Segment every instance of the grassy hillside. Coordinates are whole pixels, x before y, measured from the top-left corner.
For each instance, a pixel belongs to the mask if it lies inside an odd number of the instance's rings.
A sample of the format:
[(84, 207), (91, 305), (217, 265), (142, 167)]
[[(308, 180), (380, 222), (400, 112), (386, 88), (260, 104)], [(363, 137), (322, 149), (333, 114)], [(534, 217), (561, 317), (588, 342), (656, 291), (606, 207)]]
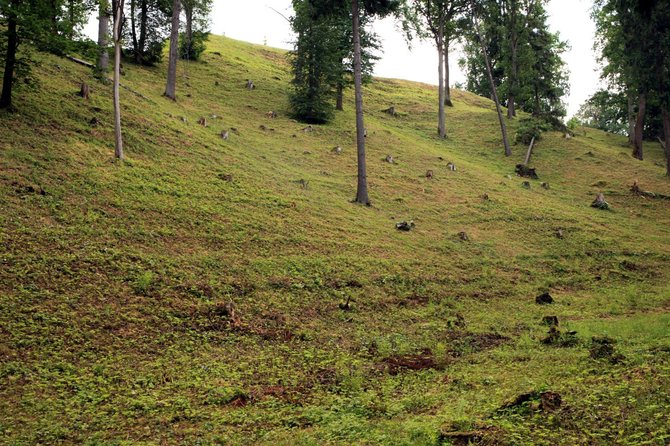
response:
[[(353, 205), (356, 178), (353, 100), (332, 124), (309, 131), (288, 117), (286, 94), (290, 76), (283, 52), (213, 36), (202, 62), (180, 65), (177, 104), (163, 98), (165, 66), (152, 69), (126, 65), (122, 83), (143, 96), (122, 89), (126, 163), (114, 162), (111, 89), (95, 81), (86, 68), (46, 55), (35, 72), (41, 88), (19, 90), (14, 114), (0, 114), (0, 444), (173, 445), (340, 445), (528, 444), (668, 444), (670, 435), (670, 201), (633, 195), (628, 188), (637, 179), (644, 190), (670, 195), (660, 145), (649, 142), (644, 163), (631, 159), (623, 138), (584, 128), (570, 140), (549, 132), (538, 144), (532, 161), (541, 178), (526, 189), (513, 171), (526, 149), (516, 145), (513, 158), (504, 158), (492, 102), (465, 92), (454, 91), (455, 107), (447, 110), (449, 139), (436, 139), (435, 87), (397, 80), (377, 79), (365, 89), (368, 163), (372, 208)], [(558, 316), (561, 333), (548, 343), (544, 316)], [(597, 192), (604, 192), (613, 210), (604, 212), (589, 207)], [(75, 95), (82, 80), (92, 85), (89, 102)], [(616, 340), (614, 353), (591, 338), (606, 335)], [(396, 231), (395, 222), (412, 219), (417, 226), (410, 232)], [(552, 305), (536, 305), (535, 297), (547, 291), (555, 298)], [(381, 112), (392, 105), (402, 114), (395, 118)], [(525, 393), (527, 401), (499, 410)], [(247, 78), (253, 79), (258, 89), (245, 90)], [(232, 128), (228, 141), (219, 132)], [(397, 163), (383, 162), (388, 153)]]

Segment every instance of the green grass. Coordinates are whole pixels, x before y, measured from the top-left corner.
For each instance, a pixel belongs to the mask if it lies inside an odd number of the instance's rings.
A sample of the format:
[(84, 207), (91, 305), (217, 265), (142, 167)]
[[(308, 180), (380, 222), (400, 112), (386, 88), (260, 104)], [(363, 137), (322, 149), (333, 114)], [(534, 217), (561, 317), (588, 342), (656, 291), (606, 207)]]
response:
[[(365, 89), (370, 208), (354, 205), (356, 173), (353, 101), (329, 124), (309, 133), (287, 115), (290, 73), (282, 51), (213, 36), (202, 62), (180, 64), (177, 103), (163, 99), (165, 66), (152, 69), (125, 64), (123, 82), (146, 98), (122, 89), (126, 163), (113, 160), (111, 87), (98, 83), (84, 67), (47, 55), (35, 71), (41, 88), (17, 90), (17, 113), (0, 115), (0, 444), (60, 444), (114, 445), (211, 444), (338, 444), (449, 445), (445, 432), (476, 431), (491, 444), (666, 444), (670, 430), (670, 284), (670, 202), (633, 196), (628, 189), (635, 179), (647, 190), (670, 195), (659, 144), (647, 143), (645, 162), (632, 159), (623, 138), (585, 128), (569, 141), (556, 132), (543, 135), (532, 158), (541, 178), (525, 190), (513, 171), (526, 149), (515, 145), (513, 158), (504, 158), (491, 101), (455, 90), (455, 107), (447, 109), (448, 140), (436, 139), (435, 87), (403, 81), (378, 78)], [(559, 391), (564, 403), (557, 412), (496, 409), (524, 392)], [(542, 345), (547, 329), (541, 318), (556, 314), (564, 330), (577, 330), (576, 347)], [(434, 368), (389, 373), (388, 360), (428, 349), (434, 354)], [(614, 363), (589, 358), (591, 336), (612, 336), (625, 361)], [(602, 190), (613, 210), (592, 210), (590, 203)], [(234, 302), (240, 321), (232, 324), (221, 309), (225, 302)], [(548, 290), (557, 301), (551, 306), (535, 305), (535, 296)], [(413, 218), (417, 227), (407, 234), (395, 230), (394, 223)], [(90, 102), (75, 96), (81, 80), (91, 84)], [(393, 104), (402, 116), (394, 118), (381, 112)], [(226, 142), (218, 134), (229, 127), (237, 129)], [(248, 77), (258, 86), (253, 92), (244, 88)], [(208, 118), (208, 128), (196, 125), (199, 117)], [(467, 243), (458, 238), (460, 230), (470, 235)], [(265, 117), (271, 109), (280, 115), (276, 120)], [(339, 309), (350, 298), (352, 311)], [(398, 164), (382, 161), (390, 153)]]

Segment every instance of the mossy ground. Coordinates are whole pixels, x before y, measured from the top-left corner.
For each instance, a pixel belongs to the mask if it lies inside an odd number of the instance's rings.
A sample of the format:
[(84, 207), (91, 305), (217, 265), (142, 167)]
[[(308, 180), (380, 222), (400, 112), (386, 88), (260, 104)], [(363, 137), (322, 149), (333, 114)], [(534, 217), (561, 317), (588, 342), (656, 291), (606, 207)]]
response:
[[(85, 68), (51, 56), (40, 56), (39, 90), (19, 89), (16, 98), (17, 112), (0, 114), (0, 444), (162, 445), (167, 444), (354, 444), (427, 445), (450, 444), (450, 431), (476, 431), (481, 441), (498, 444), (668, 444), (670, 435), (670, 201), (647, 199), (628, 192), (635, 179), (647, 190), (670, 194), (659, 144), (648, 143), (645, 162), (633, 160), (623, 138), (583, 128), (573, 140), (548, 132), (538, 144), (532, 161), (541, 178), (525, 190), (513, 167), (523, 159), (525, 147), (515, 146), (513, 158), (504, 158), (491, 101), (455, 90), (455, 107), (447, 110), (449, 139), (436, 139), (435, 87), (379, 78), (365, 89), (369, 183), (373, 208), (353, 205), (356, 174), (352, 100), (331, 124), (303, 133), (305, 125), (289, 120), (286, 97), (290, 76), (283, 52), (213, 36), (202, 62), (181, 64), (176, 104), (163, 98), (165, 67), (142, 68), (127, 64), (122, 82), (145, 97), (122, 90), (126, 163), (114, 162), (111, 87), (98, 83)], [(563, 405), (553, 413), (526, 406), (501, 412), (496, 409), (520, 394), (545, 390), (561, 393)], [(577, 344), (567, 348), (543, 344), (546, 315), (557, 315), (563, 330), (576, 330)], [(610, 335), (626, 359), (615, 363), (588, 357), (592, 335)], [(431, 367), (424, 370), (389, 370), (389, 359), (407, 358), (430, 349)], [(604, 192), (613, 210), (601, 212), (588, 206), (598, 192)], [(231, 324), (220, 307), (232, 300), (240, 320)], [(81, 80), (92, 85), (89, 102), (75, 96)], [(395, 222), (413, 219), (417, 226), (409, 233), (395, 230)], [(556, 303), (540, 307), (533, 298), (548, 290)], [(395, 118), (381, 112), (392, 104), (401, 115)], [(243, 87), (250, 77), (258, 87), (250, 92)], [(219, 132), (235, 127), (225, 142)], [(196, 124), (199, 117), (207, 117), (208, 127)], [(351, 311), (339, 309), (350, 298)], [(397, 164), (382, 161), (390, 153)]]

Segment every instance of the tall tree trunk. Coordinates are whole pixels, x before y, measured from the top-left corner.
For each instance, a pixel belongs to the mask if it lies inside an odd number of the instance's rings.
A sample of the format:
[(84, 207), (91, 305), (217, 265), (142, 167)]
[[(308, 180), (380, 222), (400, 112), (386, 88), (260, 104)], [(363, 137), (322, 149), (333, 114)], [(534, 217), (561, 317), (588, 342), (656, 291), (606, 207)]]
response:
[(137, 37), (136, 26), (136, 4), (138, 0), (130, 0), (131, 37), (132, 37), (134, 54), (134, 58), (137, 63), (138, 59), (138, 55), (140, 51), (139, 45)]
[(511, 62), (510, 87), (508, 95), (507, 114), (508, 120), (516, 116), (515, 103), (515, 98), (518, 81), (518, 45), (517, 14), (517, 2), (512, 1), (510, 14), (511, 16), (511, 27), (510, 31), (511, 35)]
[(533, 116), (540, 116), (541, 112), (540, 99), (539, 90), (537, 84), (534, 87), (534, 94), (535, 104)]
[(628, 140), (630, 145), (633, 146), (635, 139), (635, 126), (636, 122), (635, 105), (635, 99), (633, 93), (629, 90), (627, 93), (628, 122)]
[(173, 100), (176, 100), (176, 84), (177, 70), (178, 48), (179, 27), (180, 7), (180, 0), (173, 0), (173, 11), (171, 29), (168, 69), (167, 82), (165, 93), (165, 96)]
[(662, 108), (662, 112), (664, 135), (665, 146), (666, 166), (666, 175), (670, 177), (670, 114), (666, 105)]
[(444, 46), (442, 26), (440, 24), (436, 41), (438, 57), (438, 134), (440, 138), (446, 138), (445, 108), (444, 87)]
[(336, 99), (336, 110), (341, 111), (343, 111), (343, 95), (344, 87), (342, 83), (341, 82), (337, 84)]
[(639, 103), (637, 116), (635, 125), (634, 134), (634, 142), (633, 157), (643, 161), (643, 133), (644, 121), (646, 110), (646, 93), (640, 93), (639, 98)]
[[(18, 44), (17, 27), (17, 21), (16, 16), (12, 13), (10, 13), (7, 22), (7, 28), (6, 32), (7, 40), (7, 45), (4, 70), (2, 92), (0, 96), (0, 109), (10, 109), (12, 105), (12, 90), (15, 66), (16, 66), (16, 53)], [(10, 7), (15, 6), (13, 1)]]
[(359, 0), (352, 0), (352, 29), (354, 44), (354, 75), (355, 95), (356, 117), (357, 150), (358, 176), (357, 186), (356, 203), (370, 205), (367, 184), (365, 147), (365, 134), (363, 110), (362, 79), (361, 45), (360, 38)]
[(512, 152), (508, 141), (506, 125), (504, 120), (493, 76), (491, 65), (481, 32), (476, 24), (475, 25), (484, 59), (488, 78), (491, 86), (491, 94), (495, 103), (501, 129), (501, 132), (506, 156), (511, 156)]
[(120, 81), (121, 46), (121, 28), (123, 17), (123, 0), (115, 0), (114, 22), (113, 31), (113, 36), (115, 47), (114, 80), (113, 85), (114, 108), (115, 124), (115, 157), (122, 160), (124, 158), (121, 128), (120, 99), (119, 95)]
[(99, 75), (104, 79), (109, 68), (108, 38), (109, 30), (109, 21), (108, 0), (100, 0), (99, 9), (99, 14), (98, 51), (98, 56), (96, 68)]
[(136, 60), (138, 64), (143, 64), (146, 51), (147, 26), (148, 18), (148, 0), (141, 0), (140, 21), (139, 50), (136, 55)]
[(451, 99), (450, 84), (450, 77), (449, 54), (449, 49), (450, 41), (447, 39), (445, 39), (444, 48), (444, 105), (451, 107), (453, 107), (453, 103)]
[(193, 48), (192, 49), (193, 41), (193, 7), (192, 5), (188, 7), (185, 7), (185, 12), (186, 28), (185, 32), (186, 44), (187, 53), (186, 51), (186, 57), (190, 58)]

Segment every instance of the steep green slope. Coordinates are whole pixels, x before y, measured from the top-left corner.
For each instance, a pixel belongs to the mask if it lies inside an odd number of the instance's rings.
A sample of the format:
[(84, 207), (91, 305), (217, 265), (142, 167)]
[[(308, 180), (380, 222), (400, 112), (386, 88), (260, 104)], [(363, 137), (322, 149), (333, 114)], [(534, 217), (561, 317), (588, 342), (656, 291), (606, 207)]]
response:
[[(670, 281), (670, 201), (637, 196), (628, 191), (635, 179), (647, 190), (670, 195), (659, 146), (649, 143), (647, 161), (632, 160), (624, 139), (585, 128), (572, 140), (550, 132), (537, 145), (533, 163), (541, 178), (525, 190), (513, 171), (526, 149), (518, 145), (511, 160), (504, 157), (492, 102), (457, 90), (454, 109), (448, 109), (448, 141), (435, 139), (435, 87), (378, 78), (365, 91), (371, 209), (353, 205), (356, 174), (352, 101), (331, 125), (306, 128), (287, 117), (288, 68), (282, 52), (214, 36), (202, 62), (180, 65), (177, 104), (162, 98), (165, 67), (149, 69), (126, 64), (122, 97), (127, 163), (114, 162), (110, 87), (97, 83), (86, 68), (46, 55), (36, 72), (41, 89), (19, 91), (17, 114), (0, 114), (0, 444), (459, 444), (454, 431), (469, 432), (471, 441), (517, 444), (664, 444), (670, 437)], [(593, 335), (611, 335), (624, 359), (591, 359)], [(577, 333), (543, 345), (548, 329), (541, 318), (556, 314), (563, 330)], [(552, 411), (536, 392), (559, 392), (563, 404)], [(599, 211), (588, 206), (599, 191), (604, 192), (613, 210)], [(499, 412), (501, 405), (533, 391), (529, 402)], [(92, 85), (90, 102), (75, 96), (82, 80)], [(556, 301), (550, 306), (537, 305), (534, 297), (548, 290)], [(410, 233), (396, 231), (395, 222), (413, 219), (417, 226)], [(402, 114), (395, 118), (381, 112), (392, 104)], [(248, 77), (258, 86), (251, 92), (244, 88)], [(228, 141), (219, 133), (232, 128)], [(234, 302), (235, 316), (225, 305)], [(389, 153), (397, 163), (383, 161)]]

